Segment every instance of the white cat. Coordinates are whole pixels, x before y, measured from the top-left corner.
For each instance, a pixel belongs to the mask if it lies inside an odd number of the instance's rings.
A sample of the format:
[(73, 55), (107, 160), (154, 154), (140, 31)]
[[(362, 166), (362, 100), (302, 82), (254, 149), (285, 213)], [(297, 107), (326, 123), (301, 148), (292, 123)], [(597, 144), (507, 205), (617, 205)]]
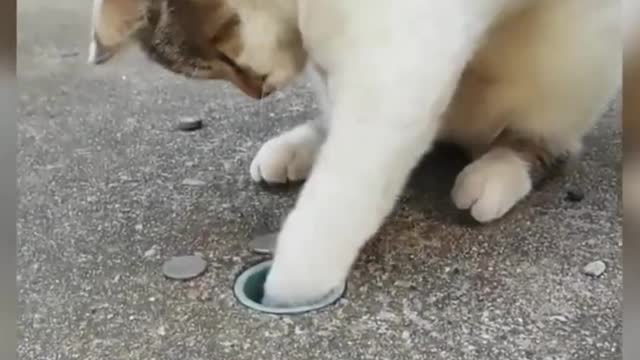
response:
[[(235, 14), (238, 24), (238, 47), (217, 48), (228, 68), (220, 73), (218, 59), (201, 57), (195, 72), (167, 65), (169, 57), (156, 48), (149, 52), (171, 69), (190, 76), (228, 78), (250, 94), (261, 95), (286, 86), (307, 64), (313, 75), (325, 116), (297, 127), (263, 144), (250, 167), (253, 180), (273, 183), (307, 179), (296, 205), (286, 221), (279, 236), (273, 267), (265, 286), (265, 303), (277, 305), (305, 304), (323, 296), (346, 279), (361, 247), (374, 235), (391, 211), (413, 168), (437, 138), (458, 142), (470, 151), (475, 160), (459, 174), (451, 194), (456, 207), (469, 210), (477, 221), (489, 222), (502, 216), (531, 191), (533, 174), (548, 167), (556, 158), (579, 153), (584, 135), (591, 129), (620, 86), (622, 59), (622, 35), (619, 0), (214, 0), (216, 11)], [(119, 10), (112, 0), (97, 1), (96, 8), (112, 6), (108, 22), (96, 11), (92, 58), (100, 59), (143, 28), (159, 29), (167, 20), (167, 1), (130, 0), (136, 10)], [(216, 73), (202, 71), (203, 64), (215, 65)], [(246, 91), (259, 79), (260, 91)], [(164, 41), (148, 41), (147, 50)]]

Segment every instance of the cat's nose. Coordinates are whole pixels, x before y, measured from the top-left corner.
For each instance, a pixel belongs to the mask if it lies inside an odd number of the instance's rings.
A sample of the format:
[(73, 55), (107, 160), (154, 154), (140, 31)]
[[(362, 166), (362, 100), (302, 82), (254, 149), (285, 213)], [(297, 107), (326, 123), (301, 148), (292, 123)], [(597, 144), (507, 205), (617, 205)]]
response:
[(275, 92), (276, 88), (267, 84), (266, 83), (263, 87), (261, 94), (262, 94), (261, 98), (265, 98), (269, 96), (274, 92)]
[(275, 90), (275, 89), (263, 85), (262, 87), (256, 89), (250, 94), (249, 95), (255, 99), (259, 100), (267, 97), (271, 95)]
[(242, 84), (237, 84), (240, 88), (246, 94), (251, 97), (258, 100), (267, 97), (274, 91), (266, 85), (264, 76), (257, 76), (255, 77), (247, 77), (240, 83)]

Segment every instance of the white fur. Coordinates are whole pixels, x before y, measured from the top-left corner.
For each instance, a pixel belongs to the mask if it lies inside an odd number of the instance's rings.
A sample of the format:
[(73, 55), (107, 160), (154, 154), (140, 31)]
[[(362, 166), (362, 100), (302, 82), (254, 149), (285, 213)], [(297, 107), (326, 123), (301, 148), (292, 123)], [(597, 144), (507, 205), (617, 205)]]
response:
[(312, 121), (299, 126), (281, 135), (270, 140), (263, 145), (255, 157), (251, 164), (250, 171), (252, 179), (257, 182), (264, 181), (270, 183), (285, 183), (289, 181), (297, 181), (306, 179), (310, 171), (318, 151), (324, 138), (322, 133)]
[(528, 172), (528, 165), (516, 154), (507, 148), (497, 148), (492, 150), (466, 167), (458, 176), (452, 191), (452, 197), (455, 204), (459, 209), (470, 209), (473, 217), (480, 222), (488, 222), (500, 218), (520, 200), (530, 192), (532, 187), (532, 182)]
[(89, 48), (88, 53), (88, 63), (96, 63), (100, 56), (98, 47), (97, 43), (95, 39), (96, 25), (98, 24), (101, 12), (102, 12), (103, 0), (94, 0), (93, 4), (91, 22), (91, 39)]
[(312, 66), (308, 66), (307, 75), (316, 91), (316, 98), (323, 113), (316, 119), (298, 126), (266, 142), (260, 149), (251, 163), (250, 170), (252, 179), (257, 182), (264, 182), (277, 184), (307, 179), (318, 152), (326, 137), (327, 133), (328, 114), (326, 113), (332, 106), (327, 92), (325, 78)]
[[(304, 125), (266, 143), (250, 166), (253, 179), (274, 182), (301, 179), (312, 169), (295, 207), (285, 223), (278, 240), (274, 265), (266, 283), (266, 304), (302, 304), (320, 297), (344, 281), (363, 244), (376, 232), (393, 207), (412, 169), (437, 137), (456, 141), (480, 154), (504, 127), (542, 141), (555, 154), (576, 148), (619, 85), (621, 61), (620, 54), (619, 1), (587, 0), (380, 0), (355, 1), (333, 0), (232, 0), (236, 7), (252, 15), (243, 19), (246, 29), (263, 30), (244, 50), (243, 63), (268, 74), (273, 86), (281, 87), (300, 71), (282, 52), (271, 58), (266, 56), (292, 21), (299, 29), (310, 61), (319, 69), (320, 91), (326, 101), (328, 133), (326, 141), (314, 125)], [(482, 222), (499, 218), (530, 191), (531, 184), (526, 165), (513, 152), (492, 150), (467, 167), (459, 176), (451, 196), (460, 208), (470, 208), (475, 218)], [(461, 82), (461, 74), (470, 63), (492, 80), (487, 84)], [(518, 9), (529, 7), (517, 21), (510, 21)]]

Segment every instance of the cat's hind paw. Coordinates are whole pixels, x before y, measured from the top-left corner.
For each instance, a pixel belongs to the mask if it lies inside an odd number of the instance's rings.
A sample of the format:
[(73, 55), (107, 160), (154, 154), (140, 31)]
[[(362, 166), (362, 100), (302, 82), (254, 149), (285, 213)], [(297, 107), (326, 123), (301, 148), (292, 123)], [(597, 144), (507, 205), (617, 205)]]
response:
[(495, 149), (469, 164), (457, 177), (452, 192), (452, 200), (459, 209), (469, 209), (473, 218), (482, 223), (486, 223), (498, 219), (507, 213), (514, 205), (528, 194), (532, 188), (532, 181), (529, 174), (527, 163), (509, 149)]

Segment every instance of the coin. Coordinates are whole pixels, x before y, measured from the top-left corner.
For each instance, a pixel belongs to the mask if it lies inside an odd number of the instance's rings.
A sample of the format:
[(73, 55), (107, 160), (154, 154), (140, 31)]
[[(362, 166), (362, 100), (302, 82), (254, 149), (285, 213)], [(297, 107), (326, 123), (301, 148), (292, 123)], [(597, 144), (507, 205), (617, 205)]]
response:
[(179, 119), (179, 122), (177, 126), (178, 130), (185, 131), (193, 131), (201, 129), (203, 126), (203, 121), (199, 119), (191, 117), (183, 117)]
[(198, 256), (192, 255), (190, 256), (181, 256), (173, 257), (165, 262), (162, 269), (165, 276), (172, 279), (179, 280), (186, 280), (194, 278), (202, 274), (206, 270), (207, 264), (205, 260)]
[(277, 242), (278, 232), (275, 233), (271, 233), (257, 236), (249, 242), (249, 246), (252, 251), (257, 253), (264, 254), (271, 254), (275, 252), (276, 242)]

